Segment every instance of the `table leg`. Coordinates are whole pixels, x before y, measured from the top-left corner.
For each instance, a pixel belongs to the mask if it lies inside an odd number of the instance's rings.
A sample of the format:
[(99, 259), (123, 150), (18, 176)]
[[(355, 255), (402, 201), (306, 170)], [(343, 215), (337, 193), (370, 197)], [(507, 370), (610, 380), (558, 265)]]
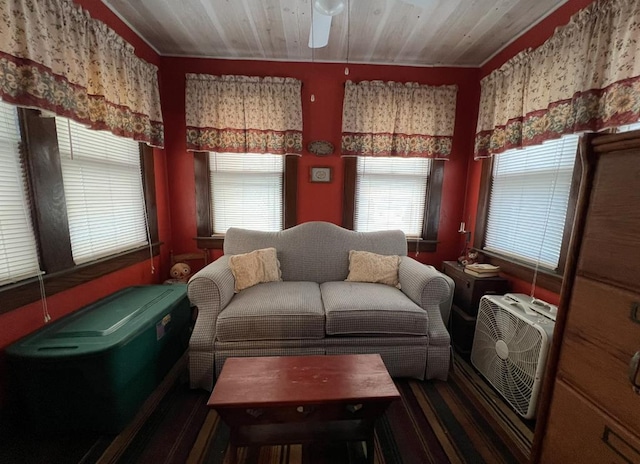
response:
[(228, 450), (227, 452), (229, 457), (228, 459), (228, 463), (231, 464), (236, 464), (237, 462), (237, 446), (230, 442), (229, 445)]
[(367, 464), (374, 464), (374, 432), (373, 425), (372, 425), (370, 433), (367, 434), (366, 446), (367, 460)]

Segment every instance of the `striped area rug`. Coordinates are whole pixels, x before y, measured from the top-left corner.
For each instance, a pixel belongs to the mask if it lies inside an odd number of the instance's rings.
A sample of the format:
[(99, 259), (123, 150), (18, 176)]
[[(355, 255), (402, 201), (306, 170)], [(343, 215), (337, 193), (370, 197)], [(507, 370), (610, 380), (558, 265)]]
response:
[[(397, 380), (396, 384), (401, 394), (401, 399), (392, 404), (375, 427), (375, 464), (475, 463), (514, 463), (525, 462), (532, 437), (531, 425), (521, 421), (479, 377), (471, 367), (462, 360), (457, 359), (448, 382), (435, 381)], [(95, 460), (96, 449), (87, 454), (81, 463), (97, 462), (101, 464), (144, 463), (163, 463), (226, 464), (229, 430), (216, 412), (206, 407), (208, 392), (189, 390), (178, 365), (173, 379), (168, 378), (149, 401), (134, 422), (105, 448), (98, 447), (103, 453)], [(366, 454), (362, 443), (316, 443), (318, 444), (271, 446), (239, 448), (238, 464), (357, 464), (366, 462)]]

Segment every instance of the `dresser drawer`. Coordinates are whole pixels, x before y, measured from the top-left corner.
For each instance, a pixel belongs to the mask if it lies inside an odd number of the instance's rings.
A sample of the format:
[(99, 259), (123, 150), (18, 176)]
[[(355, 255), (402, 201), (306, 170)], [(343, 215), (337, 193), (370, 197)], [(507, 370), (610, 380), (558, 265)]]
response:
[(611, 282), (632, 290), (640, 292), (640, 279), (637, 274), (640, 261), (640, 197), (639, 181), (640, 177), (640, 161), (637, 150), (612, 153), (601, 156), (596, 172), (583, 238), (582, 249), (578, 263), (578, 274), (582, 274), (604, 281)]
[(622, 290), (578, 276), (575, 281), (564, 335), (560, 355), (558, 376), (589, 397), (615, 418), (633, 430), (640, 430), (640, 395), (635, 393), (629, 379), (629, 365), (634, 353), (640, 350), (640, 324), (632, 320), (632, 306), (640, 300), (640, 295)]
[(592, 463), (597, 464), (611, 463), (628, 464), (640, 462), (640, 439), (614, 421), (607, 415), (592, 405), (587, 400), (561, 381), (556, 381), (551, 406), (550, 416), (545, 435), (540, 462), (546, 464), (562, 464), (573, 463), (588, 464)]

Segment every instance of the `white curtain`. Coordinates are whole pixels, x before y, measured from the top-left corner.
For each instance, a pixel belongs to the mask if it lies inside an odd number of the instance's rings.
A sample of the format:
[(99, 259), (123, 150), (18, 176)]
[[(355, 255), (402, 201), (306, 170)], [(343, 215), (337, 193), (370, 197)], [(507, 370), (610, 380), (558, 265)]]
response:
[(413, 83), (405, 83), (374, 81), (364, 81), (356, 83), (347, 80), (343, 106), (342, 135), (342, 155), (420, 157), (447, 159), (451, 151), (455, 119), (457, 87), (453, 85), (441, 86), (430, 86)]
[(588, 130), (596, 130), (630, 123), (640, 119), (640, 3), (636, 0), (610, 0), (595, 2), (575, 15), (568, 25), (560, 28), (538, 49), (524, 51), (481, 80), (481, 98), (475, 145), (475, 158), (482, 158), (513, 148), (541, 143), (546, 140), (558, 138), (565, 134)]
[(292, 78), (272, 77), (227, 76), (217, 76), (202, 74), (187, 74), (186, 97), (187, 149), (191, 151), (211, 151), (221, 153), (247, 153), (302, 154), (302, 122), (301, 81)]
[(163, 126), (156, 66), (142, 60), (135, 55), (133, 47), (105, 24), (90, 17), (89, 13), (70, 0), (0, 0), (0, 98), (16, 105), (40, 108), (73, 119), (94, 129), (105, 129), (115, 134), (163, 147)]

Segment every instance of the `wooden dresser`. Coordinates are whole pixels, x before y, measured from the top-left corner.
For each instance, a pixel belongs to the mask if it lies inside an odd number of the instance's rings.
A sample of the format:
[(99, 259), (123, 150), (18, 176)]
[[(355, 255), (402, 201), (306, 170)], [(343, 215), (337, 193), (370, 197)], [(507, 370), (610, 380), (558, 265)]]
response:
[(453, 346), (457, 352), (468, 358), (471, 352), (474, 337), (477, 313), (481, 297), (488, 294), (501, 295), (509, 292), (509, 283), (507, 279), (500, 277), (492, 277), (478, 278), (464, 272), (464, 267), (456, 261), (443, 261), (443, 272), (453, 279), (455, 285), (453, 303), (451, 311), (449, 329)]
[(638, 366), (640, 354), (640, 131), (594, 137), (583, 145), (584, 156), (583, 185), (560, 303), (559, 315), (545, 388), (532, 453), (532, 461), (543, 463), (640, 463), (640, 372)]

